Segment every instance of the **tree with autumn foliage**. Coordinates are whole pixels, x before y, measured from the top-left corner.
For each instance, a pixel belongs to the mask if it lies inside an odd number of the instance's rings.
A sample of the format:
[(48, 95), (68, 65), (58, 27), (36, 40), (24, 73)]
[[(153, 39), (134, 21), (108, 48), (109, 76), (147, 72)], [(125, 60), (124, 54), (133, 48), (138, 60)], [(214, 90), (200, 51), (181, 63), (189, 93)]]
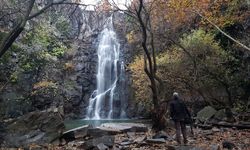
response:
[[(149, 107), (153, 106), (154, 110), (160, 109), (159, 105), (161, 100), (165, 100), (165, 92), (169, 95), (175, 90), (181, 91), (187, 99), (202, 99), (206, 104), (219, 106), (227, 105), (232, 108), (242, 102), (246, 102), (249, 97), (246, 91), (249, 89), (249, 82), (243, 82), (249, 73), (248, 68), (249, 63), (243, 56), (250, 52), (247, 40), (247, 32), (240, 35), (232, 34), (228, 33), (228, 29), (238, 30), (233, 28), (238, 24), (246, 27), (246, 17), (249, 11), (246, 10), (247, 2), (241, 3), (235, 0), (221, 0), (217, 1), (207, 0), (198, 1), (180, 0), (153, 0), (141, 1), (137, 0), (132, 2), (131, 7), (125, 13), (132, 17), (135, 24), (140, 27), (140, 30), (134, 30), (130, 32), (134, 38), (129, 34), (130, 39), (139, 39), (135, 37), (141, 37), (141, 41), (143, 53), (132, 63), (131, 68), (133, 75), (135, 89), (137, 89), (136, 94), (137, 99), (146, 103), (153, 101)], [(154, 70), (155, 78), (151, 81), (150, 76), (147, 71), (150, 70), (150, 60), (148, 60), (147, 53), (149, 54)], [(156, 81), (157, 99), (150, 96), (154, 96), (152, 86), (152, 82)], [(145, 71), (145, 75), (141, 75), (139, 67), (143, 67)], [(159, 88), (160, 83), (157, 79), (161, 79), (164, 84), (163, 88)], [(151, 89), (151, 95), (148, 93), (148, 85)], [(222, 91), (219, 97), (217, 91)], [(239, 74), (236, 70), (241, 70)], [(153, 103), (155, 99), (158, 103)], [(142, 3), (142, 9), (139, 8)], [(143, 30), (144, 26), (147, 29)], [(157, 117), (153, 116), (154, 120)]]
[(157, 130), (161, 130), (161, 129), (165, 128), (164, 123), (164, 116), (166, 108), (160, 107), (161, 103), (158, 97), (162, 83), (161, 79), (157, 76), (157, 71), (156, 52), (154, 38), (154, 31), (151, 20), (151, 16), (150, 12), (152, 8), (151, 7), (149, 2), (146, 3), (144, 0), (139, 0), (137, 1), (133, 1), (130, 8), (127, 9), (129, 10), (124, 10), (124, 12), (134, 19), (137, 22), (133, 22), (139, 27), (140, 42), (142, 47), (143, 53), (143, 69), (150, 83), (147, 88), (150, 88), (151, 92), (152, 108), (151, 112), (153, 121), (153, 128)]

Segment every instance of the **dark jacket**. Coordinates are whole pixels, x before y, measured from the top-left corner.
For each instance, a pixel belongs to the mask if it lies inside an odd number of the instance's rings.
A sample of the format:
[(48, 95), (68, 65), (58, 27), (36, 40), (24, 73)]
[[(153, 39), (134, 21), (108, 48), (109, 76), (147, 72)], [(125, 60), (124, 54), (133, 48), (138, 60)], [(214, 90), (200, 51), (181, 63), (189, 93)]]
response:
[(187, 119), (191, 119), (191, 117), (190, 113), (187, 108), (183, 101), (177, 97), (176, 97), (171, 101), (170, 102), (170, 117), (175, 121), (185, 121)]

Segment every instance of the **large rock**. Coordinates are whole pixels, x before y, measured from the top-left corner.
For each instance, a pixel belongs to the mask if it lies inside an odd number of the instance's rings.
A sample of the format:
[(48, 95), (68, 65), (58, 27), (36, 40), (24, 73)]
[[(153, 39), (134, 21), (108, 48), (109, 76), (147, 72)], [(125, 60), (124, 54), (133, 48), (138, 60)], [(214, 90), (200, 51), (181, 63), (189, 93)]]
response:
[(109, 148), (105, 145), (103, 143), (99, 143), (101, 144), (98, 144), (96, 149), (99, 150), (109, 150)]
[(153, 137), (153, 139), (157, 139), (161, 138), (168, 139), (169, 137), (169, 135), (164, 131), (160, 131), (156, 133)]
[(163, 138), (160, 138), (156, 139), (147, 139), (146, 141), (147, 143), (158, 144), (166, 143), (166, 140)]
[(103, 130), (117, 132), (144, 132), (148, 131), (148, 127), (146, 125), (138, 123), (106, 123), (102, 124), (99, 128)]
[(94, 138), (106, 135), (115, 135), (121, 133), (120, 131), (110, 130), (101, 129), (97, 128), (89, 128), (88, 131), (87, 135), (91, 137), (95, 137)]
[(214, 118), (215, 121), (222, 121), (231, 122), (231, 123), (235, 122), (234, 114), (233, 113), (230, 108), (225, 108), (227, 109), (222, 109), (216, 112), (213, 118)]
[(197, 113), (197, 121), (201, 122), (205, 122), (214, 116), (217, 111), (212, 107), (210, 106), (208, 106), (202, 109), (202, 110)]
[(102, 136), (102, 137), (91, 139), (85, 142), (78, 148), (83, 149), (89, 150), (88, 149), (98, 148), (98, 144), (99, 146), (101, 145), (105, 145), (109, 147), (112, 147), (114, 144), (115, 137), (113, 136)]
[(90, 127), (89, 125), (85, 125), (83, 126), (69, 130), (64, 132), (61, 138), (67, 140), (65, 141), (70, 141), (74, 140), (78, 138), (82, 138), (86, 136), (87, 136), (88, 132), (88, 130)]
[(250, 122), (250, 111), (246, 111), (248, 112), (245, 112), (239, 115), (239, 119), (244, 122)]
[(15, 121), (6, 127), (6, 135), (4, 138), (6, 147), (26, 147), (32, 143), (32, 144), (36, 144), (41, 145), (49, 143), (53, 141), (62, 135), (64, 128), (64, 124), (62, 116), (58, 110), (59, 109), (52, 109), (54, 110), (44, 111), (38, 111), (32, 112), (16, 119)]
[(220, 109), (222, 110), (218, 110), (214, 116), (214, 120), (215, 119), (219, 121), (225, 121), (226, 120), (226, 116), (225, 109)]
[(141, 143), (148, 138), (147, 137), (146, 135), (141, 135), (143, 136), (138, 137), (133, 141), (136, 143)]

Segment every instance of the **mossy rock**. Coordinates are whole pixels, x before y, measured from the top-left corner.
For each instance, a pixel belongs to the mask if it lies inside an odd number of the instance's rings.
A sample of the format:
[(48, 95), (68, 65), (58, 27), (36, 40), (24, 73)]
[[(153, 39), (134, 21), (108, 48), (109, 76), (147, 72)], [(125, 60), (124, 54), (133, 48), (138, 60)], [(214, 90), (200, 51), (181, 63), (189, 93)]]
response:
[(197, 120), (201, 122), (205, 122), (211, 118), (215, 115), (217, 111), (212, 107), (210, 106), (208, 106), (202, 109), (202, 110), (197, 113)]
[(217, 120), (221, 120), (219, 121), (223, 120), (226, 120), (226, 116), (227, 118), (225, 111), (225, 109), (220, 109), (222, 110), (217, 111), (215, 115), (214, 114), (214, 118)]

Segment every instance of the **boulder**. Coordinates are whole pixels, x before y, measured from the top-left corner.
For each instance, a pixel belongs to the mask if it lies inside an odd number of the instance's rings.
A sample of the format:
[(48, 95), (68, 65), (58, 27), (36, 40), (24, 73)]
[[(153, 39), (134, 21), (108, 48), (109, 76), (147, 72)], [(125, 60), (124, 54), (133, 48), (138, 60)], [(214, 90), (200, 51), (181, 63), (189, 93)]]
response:
[(133, 141), (136, 143), (141, 143), (148, 138), (147, 137), (146, 135), (141, 135), (143, 136), (138, 137)]
[(41, 145), (50, 143), (61, 136), (65, 127), (64, 124), (63, 119), (61, 115), (57, 110), (53, 111), (49, 110), (51, 111), (37, 111), (29, 113), (16, 119), (13, 123), (9, 124), (6, 128), (6, 135), (4, 138), (7, 147), (25, 147), (31, 144), (36, 144)]
[(117, 145), (113, 147), (113, 150), (122, 150), (124, 148), (121, 146), (117, 146)]
[(231, 110), (233, 109), (230, 109), (228, 106), (225, 110), (226, 117), (226, 121), (232, 123), (236, 122), (236, 120), (234, 116), (235, 115), (237, 114)]
[(99, 143), (95, 149), (98, 150), (110, 150), (108, 149), (110, 148), (102, 143), (100, 143), (100, 145)]
[(69, 130), (64, 132), (61, 138), (67, 140), (65, 141), (70, 141), (74, 140), (78, 138), (82, 138), (86, 136), (87, 136), (88, 132), (88, 130), (90, 127), (89, 125), (85, 125), (83, 126)]
[(135, 132), (128, 132), (126, 133), (129, 138), (131, 139), (135, 138), (136, 134)]
[(138, 123), (106, 123), (102, 124), (99, 128), (100, 129), (108, 131), (121, 132), (144, 132), (148, 131), (148, 129), (146, 125)]
[(212, 107), (210, 106), (208, 106), (202, 109), (202, 110), (197, 113), (197, 121), (202, 122), (206, 122), (207, 121), (215, 115), (217, 111)]
[(112, 130), (108, 130), (96, 128), (89, 128), (88, 131), (87, 135), (91, 137), (95, 137), (93, 138), (98, 137), (100, 137), (106, 135), (115, 135), (121, 133), (121, 132), (114, 131)]
[(169, 135), (164, 131), (160, 131), (156, 133), (153, 137), (153, 139), (157, 139), (161, 138), (168, 139)]
[(217, 111), (214, 116), (214, 120), (215, 119), (219, 121), (225, 121), (226, 120), (226, 116), (225, 109), (220, 109), (222, 110)]
[(221, 130), (219, 128), (215, 127), (214, 126), (211, 130), (214, 132), (220, 132)]
[(147, 139), (146, 142), (148, 143), (159, 144), (166, 143), (166, 140), (164, 138), (161, 138), (157, 139)]
[(95, 138), (91, 139), (83, 143), (79, 148), (82, 149), (86, 149), (86, 150), (98, 148), (97, 146), (100, 144), (102, 145), (103, 144), (109, 147), (112, 147), (114, 144), (115, 137), (113, 136), (101, 136), (103, 137)]
[(134, 143), (133, 141), (127, 140), (129, 141), (124, 141), (120, 143), (121, 146), (130, 145)]

